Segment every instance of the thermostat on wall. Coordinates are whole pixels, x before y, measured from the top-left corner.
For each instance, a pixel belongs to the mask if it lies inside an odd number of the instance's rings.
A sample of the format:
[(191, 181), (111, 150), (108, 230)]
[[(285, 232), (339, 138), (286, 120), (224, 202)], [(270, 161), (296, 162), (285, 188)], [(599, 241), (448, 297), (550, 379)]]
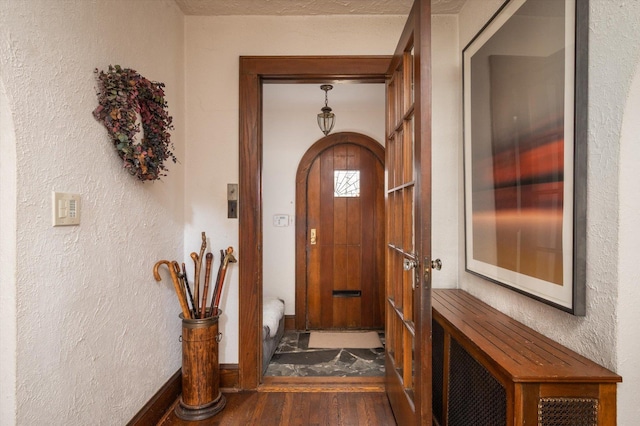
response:
[(273, 225), (276, 227), (285, 227), (289, 226), (289, 215), (283, 214), (277, 214), (273, 216)]

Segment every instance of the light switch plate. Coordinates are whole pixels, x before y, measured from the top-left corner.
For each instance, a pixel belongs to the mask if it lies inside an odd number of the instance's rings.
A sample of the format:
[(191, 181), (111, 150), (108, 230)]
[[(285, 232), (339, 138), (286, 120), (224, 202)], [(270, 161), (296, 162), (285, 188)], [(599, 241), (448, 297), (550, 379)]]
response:
[(57, 226), (80, 225), (80, 194), (53, 192), (52, 195), (52, 204), (53, 226)]
[(230, 201), (237, 201), (238, 199), (238, 184), (227, 184), (227, 200)]

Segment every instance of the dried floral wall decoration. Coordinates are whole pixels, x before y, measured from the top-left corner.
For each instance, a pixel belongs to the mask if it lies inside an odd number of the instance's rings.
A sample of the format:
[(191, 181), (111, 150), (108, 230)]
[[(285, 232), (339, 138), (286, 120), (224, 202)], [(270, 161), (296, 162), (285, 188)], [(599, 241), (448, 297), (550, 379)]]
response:
[[(93, 112), (94, 117), (106, 127), (118, 154), (124, 163), (123, 167), (131, 174), (143, 181), (156, 180), (166, 175), (167, 169), (163, 162), (169, 158), (176, 164), (177, 159), (170, 149), (175, 149), (170, 140), (169, 130), (173, 129), (172, 118), (167, 111), (167, 105), (164, 95), (164, 84), (150, 81), (132, 69), (109, 65), (107, 72), (95, 70), (99, 82), (98, 97), (99, 105)], [(142, 136), (138, 135), (142, 125)]]

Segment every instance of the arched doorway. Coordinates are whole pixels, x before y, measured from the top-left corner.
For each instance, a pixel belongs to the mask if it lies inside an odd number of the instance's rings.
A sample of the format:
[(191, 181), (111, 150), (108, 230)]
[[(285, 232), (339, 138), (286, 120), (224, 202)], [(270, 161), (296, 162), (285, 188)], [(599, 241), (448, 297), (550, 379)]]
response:
[(384, 148), (371, 137), (352, 132), (341, 132), (322, 138), (307, 151), (300, 162), (296, 177), (296, 329), (343, 329), (382, 328), (384, 324)]

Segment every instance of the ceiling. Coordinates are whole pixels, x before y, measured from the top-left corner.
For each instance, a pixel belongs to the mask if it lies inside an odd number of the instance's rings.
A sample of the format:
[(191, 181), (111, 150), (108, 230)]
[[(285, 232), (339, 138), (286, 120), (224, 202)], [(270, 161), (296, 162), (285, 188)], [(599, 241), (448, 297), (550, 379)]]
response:
[[(185, 15), (298, 15), (407, 15), (414, 0), (174, 0)], [(467, 0), (431, 0), (432, 8), (432, 14), (457, 14)]]

